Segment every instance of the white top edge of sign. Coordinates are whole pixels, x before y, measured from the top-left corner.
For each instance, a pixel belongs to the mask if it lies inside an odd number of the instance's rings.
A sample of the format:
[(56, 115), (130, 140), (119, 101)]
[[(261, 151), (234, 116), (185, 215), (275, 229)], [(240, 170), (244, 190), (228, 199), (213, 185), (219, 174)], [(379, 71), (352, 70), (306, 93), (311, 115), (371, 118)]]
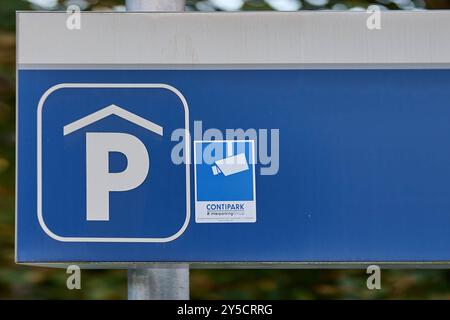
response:
[(119, 13), (81, 12), (81, 30), (70, 30), (65, 26), (69, 15), (64, 12), (17, 12), (18, 40), (17, 60), (19, 67), (43, 66), (61, 68), (76, 66), (116, 67), (120, 66), (165, 68), (169, 67), (212, 67), (217, 66), (256, 67), (262, 66), (285, 67), (291, 66), (308, 67), (369, 65), (389, 66), (394, 64), (398, 66), (412, 66), (419, 65), (445, 67), (450, 67), (450, 11), (381, 11), (381, 29), (369, 30), (366, 23), (371, 13), (348, 11), (318, 11), (312, 12), (286, 12), (182, 13)]

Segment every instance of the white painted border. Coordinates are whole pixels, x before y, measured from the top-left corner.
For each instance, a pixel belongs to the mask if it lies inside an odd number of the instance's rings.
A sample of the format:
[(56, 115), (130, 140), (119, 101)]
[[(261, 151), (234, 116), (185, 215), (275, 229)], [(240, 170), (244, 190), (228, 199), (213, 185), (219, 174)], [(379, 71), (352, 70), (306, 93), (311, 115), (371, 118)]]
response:
[[(172, 86), (166, 84), (126, 83), (62, 83), (49, 88), (42, 96), (39, 102), (37, 112), (37, 217), (40, 225), (46, 234), (55, 240), (63, 242), (116, 242), (139, 243), (163, 243), (173, 241), (183, 234), (189, 224), (190, 218), (190, 145), (189, 122), (189, 108), (186, 100), (179, 90)], [(156, 88), (165, 89), (175, 93), (181, 101), (183, 105), (185, 116), (185, 145), (186, 191), (186, 217), (183, 225), (176, 233), (171, 236), (163, 238), (155, 238), (101, 237), (66, 237), (57, 235), (48, 228), (44, 221), (42, 209), (42, 110), (46, 99), (54, 92), (63, 88)]]
[(195, 201), (194, 210), (197, 202), (197, 177), (196, 166), (197, 162), (196, 153), (196, 145), (199, 144), (216, 142), (217, 143), (225, 143), (229, 142), (238, 143), (242, 142), (251, 144), (251, 150), (253, 157), (252, 172), (253, 170), (253, 200), (255, 203), (255, 221), (247, 222), (249, 221), (232, 221), (234, 222), (227, 221), (221, 222), (219, 221), (215, 222), (201, 221), (197, 221), (197, 216), (195, 212), (195, 222), (198, 223), (257, 223), (257, 210), (256, 187), (256, 172), (255, 167), (256, 169), (257, 158), (255, 152), (255, 140), (193, 140), (194, 160), (194, 185)]

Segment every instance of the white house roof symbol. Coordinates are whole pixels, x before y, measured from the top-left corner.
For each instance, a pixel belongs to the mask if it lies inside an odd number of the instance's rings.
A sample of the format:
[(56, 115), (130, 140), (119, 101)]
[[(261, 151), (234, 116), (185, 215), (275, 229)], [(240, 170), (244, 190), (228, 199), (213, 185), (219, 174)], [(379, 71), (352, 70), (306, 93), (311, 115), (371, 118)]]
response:
[(63, 130), (63, 134), (67, 135), (111, 115), (115, 115), (144, 128), (153, 132), (161, 136), (163, 135), (163, 127), (160, 126), (133, 113), (130, 112), (116, 105), (113, 104), (109, 106), (99, 110), (84, 117), (71, 123), (64, 126)]

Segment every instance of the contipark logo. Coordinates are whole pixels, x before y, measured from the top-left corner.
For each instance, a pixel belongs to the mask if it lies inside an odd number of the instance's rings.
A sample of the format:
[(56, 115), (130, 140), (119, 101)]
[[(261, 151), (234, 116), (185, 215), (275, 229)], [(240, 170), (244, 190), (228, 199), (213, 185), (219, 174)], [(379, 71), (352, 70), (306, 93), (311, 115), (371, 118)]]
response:
[(220, 204), (209, 204), (206, 206), (208, 210), (214, 211), (218, 210), (219, 211), (229, 211), (227, 210), (235, 211), (235, 210), (239, 211), (244, 210), (244, 203), (239, 203), (231, 204), (224, 203)]
[(207, 213), (207, 215), (226, 216), (243, 215), (245, 211), (245, 203), (210, 203), (206, 205)]

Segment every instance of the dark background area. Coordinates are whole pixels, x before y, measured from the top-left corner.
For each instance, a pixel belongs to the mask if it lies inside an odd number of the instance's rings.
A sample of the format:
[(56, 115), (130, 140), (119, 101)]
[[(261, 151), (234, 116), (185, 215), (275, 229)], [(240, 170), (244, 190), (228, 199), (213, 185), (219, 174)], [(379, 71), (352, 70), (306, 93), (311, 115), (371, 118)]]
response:
[[(0, 0), (0, 299), (126, 299), (126, 270), (83, 270), (82, 275), (82, 290), (69, 291), (66, 287), (67, 274), (64, 269), (53, 269), (21, 266), (14, 264), (14, 212), (15, 84), (15, 10), (64, 10), (69, 4), (77, 4), (84, 10), (124, 10), (123, 1), (103, 0), (86, 0), (68, 1), (46, 0)], [(450, 299), (450, 270), (382, 270), (382, 290), (369, 291), (366, 287), (366, 270), (191, 270), (191, 299), (316, 299), (321, 298), (370, 299), (374, 298), (383, 299)], [(273, 0), (269, 1), (217, 0), (201, 1), (187, 0), (188, 10), (205, 11), (228, 10), (317, 10), (325, 9), (342, 10), (365, 10), (370, 3), (380, 5), (382, 9), (395, 10), (450, 9), (450, 0), (380, 0), (376, 1), (354, 0)]]

